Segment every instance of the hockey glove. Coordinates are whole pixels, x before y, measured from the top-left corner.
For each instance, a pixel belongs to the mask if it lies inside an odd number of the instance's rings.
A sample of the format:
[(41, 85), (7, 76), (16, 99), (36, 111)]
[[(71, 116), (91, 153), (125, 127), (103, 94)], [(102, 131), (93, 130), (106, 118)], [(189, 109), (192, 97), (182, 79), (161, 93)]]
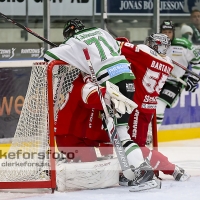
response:
[(117, 113), (114, 115), (118, 118), (122, 116), (119, 115), (122, 115), (126, 113), (131, 114), (135, 108), (139, 107), (138, 106), (137, 104), (123, 95), (119, 90), (118, 86), (115, 85), (108, 81), (106, 81), (106, 88), (105, 101), (107, 102), (111, 101), (110, 102), (114, 103), (113, 104), (114, 109), (119, 113)]
[(188, 75), (187, 81), (187, 85), (185, 89), (186, 91), (195, 92), (196, 88), (197, 90), (198, 84), (199, 79), (197, 77), (190, 75), (189, 77)]

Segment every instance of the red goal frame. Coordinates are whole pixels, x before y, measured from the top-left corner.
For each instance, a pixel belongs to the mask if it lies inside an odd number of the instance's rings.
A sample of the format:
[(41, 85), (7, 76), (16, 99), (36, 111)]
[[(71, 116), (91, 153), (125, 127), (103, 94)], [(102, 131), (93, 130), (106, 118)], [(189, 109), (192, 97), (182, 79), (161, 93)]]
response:
[[(51, 156), (50, 157), (50, 180), (45, 180), (47, 181), (42, 180), (32, 181), (9, 182), (0, 182), (0, 189), (14, 189), (41, 188), (51, 188), (53, 193), (56, 188), (56, 178), (55, 163), (55, 159)], [(47, 73), (48, 93), (48, 102), (49, 122), (49, 138), (50, 152), (50, 156), (55, 154), (55, 150), (54, 131), (54, 113), (53, 104), (54, 106), (53, 99), (53, 80), (52, 76), (53, 76), (52, 72), (55, 65), (67, 65), (67, 63), (63, 61), (58, 61), (54, 60), (48, 64)], [(42, 65), (46, 64), (46, 62), (36, 62), (35, 65)]]

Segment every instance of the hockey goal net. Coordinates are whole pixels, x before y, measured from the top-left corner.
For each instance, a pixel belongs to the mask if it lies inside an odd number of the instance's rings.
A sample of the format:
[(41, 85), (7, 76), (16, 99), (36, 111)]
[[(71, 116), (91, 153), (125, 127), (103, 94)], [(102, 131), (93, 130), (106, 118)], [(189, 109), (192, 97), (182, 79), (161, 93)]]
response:
[(38, 62), (33, 64), (28, 88), (21, 113), (11, 146), (5, 157), (0, 160), (0, 189), (19, 188), (50, 188), (55, 189), (56, 187), (55, 159), (54, 130), (54, 122), (56, 119), (57, 113), (60, 107), (65, 103), (72, 86), (72, 82), (76, 79), (80, 72), (77, 68), (73, 67), (62, 61), (52, 61), (49, 65), (45, 62)]

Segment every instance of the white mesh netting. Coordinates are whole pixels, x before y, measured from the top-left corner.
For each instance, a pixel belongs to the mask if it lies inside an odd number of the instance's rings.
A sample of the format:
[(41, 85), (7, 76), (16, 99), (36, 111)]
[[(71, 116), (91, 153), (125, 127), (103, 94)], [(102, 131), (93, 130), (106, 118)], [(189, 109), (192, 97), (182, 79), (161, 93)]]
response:
[[(34, 63), (27, 92), (16, 130), (10, 149), (6, 156), (0, 160), (0, 182), (22, 181), (45, 180), (50, 179), (48, 174), (50, 168), (48, 151), (49, 149), (49, 140), (48, 103), (47, 74), (47, 64), (43, 62), (41, 63)], [(78, 75), (80, 73), (78, 69), (68, 65), (54, 67), (53, 72), (53, 77), (54, 109), (54, 120), (59, 109), (63, 104), (67, 98), (69, 92), (73, 81)]]

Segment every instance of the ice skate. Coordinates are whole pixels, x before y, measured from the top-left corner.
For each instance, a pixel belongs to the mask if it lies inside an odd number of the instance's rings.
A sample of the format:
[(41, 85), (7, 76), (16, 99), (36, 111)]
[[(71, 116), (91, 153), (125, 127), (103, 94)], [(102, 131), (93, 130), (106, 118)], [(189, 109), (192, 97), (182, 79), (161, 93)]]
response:
[(172, 175), (176, 181), (185, 181), (187, 180), (192, 176), (190, 175), (188, 173), (187, 174), (183, 168), (179, 167), (178, 167), (176, 164), (175, 169)]
[(145, 162), (141, 164), (138, 168), (134, 169), (133, 170), (135, 174), (135, 179), (133, 180), (129, 180), (122, 174), (120, 174), (119, 179), (119, 185), (124, 186), (130, 186), (132, 187), (128, 190), (131, 192), (135, 192), (139, 191), (152, 189), (155, 188), (161, 188), (161, 181), (154, 176), (154, 173), (151, 166), (150, 167), (149, 163), (147, 159)]

